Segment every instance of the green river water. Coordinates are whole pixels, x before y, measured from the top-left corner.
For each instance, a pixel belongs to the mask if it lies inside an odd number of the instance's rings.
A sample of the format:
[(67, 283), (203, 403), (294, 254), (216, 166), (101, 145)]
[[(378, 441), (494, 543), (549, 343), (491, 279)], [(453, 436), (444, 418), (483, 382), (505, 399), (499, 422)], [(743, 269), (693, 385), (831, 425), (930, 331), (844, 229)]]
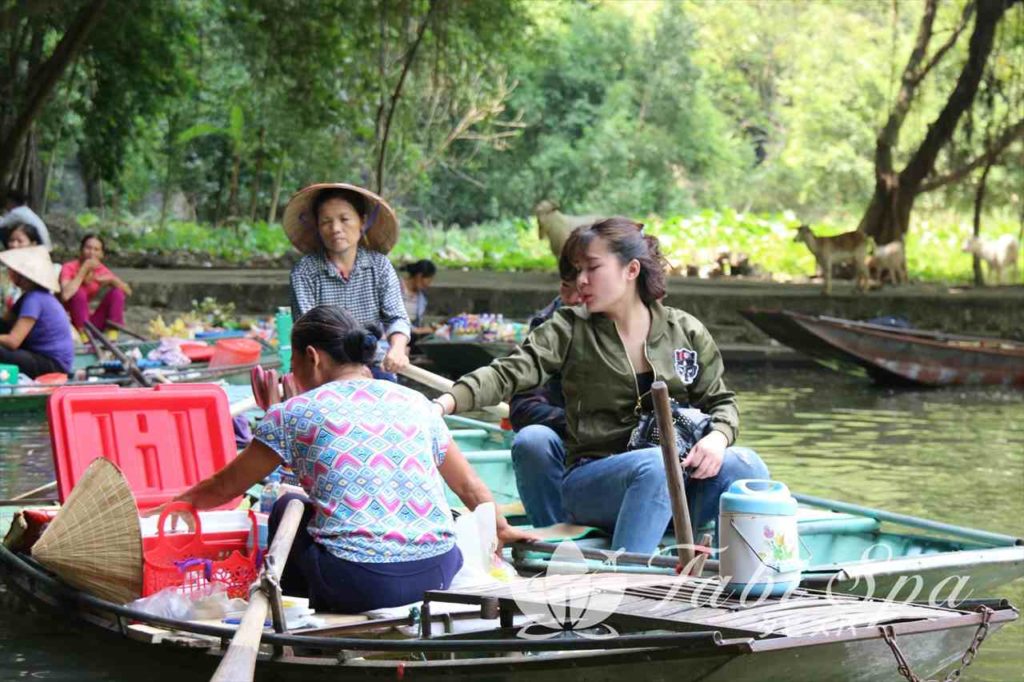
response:
[[(1024, 392), (1000, 389), (959, 389), (928, 391), (889, 391), (826, 370), (742, 368), (729, 372), (730, 384), (739, 393), (742, 418), (741, 444), (755, 447), (768, 463), (774, 477), (800, 492), (1016, 536), (1024, 536)], [(97, 681), (114, 679), (77, 636), (33, 618), (0, 612), (0, 680), (44, 679)], [(53, 473), (45, 421), (23, 417), (0, 419), (0, 500), (50, 481)], [(963, 679), (978, 682), (1024, 681), (1024, 623), (1019, 621), (989, 638)], [(1019, 607), (1024, 603), (1024, 580), (1017, 580), (999, 593)], [(146, 674), (149, 681), (179, 679), (169, 670)]]

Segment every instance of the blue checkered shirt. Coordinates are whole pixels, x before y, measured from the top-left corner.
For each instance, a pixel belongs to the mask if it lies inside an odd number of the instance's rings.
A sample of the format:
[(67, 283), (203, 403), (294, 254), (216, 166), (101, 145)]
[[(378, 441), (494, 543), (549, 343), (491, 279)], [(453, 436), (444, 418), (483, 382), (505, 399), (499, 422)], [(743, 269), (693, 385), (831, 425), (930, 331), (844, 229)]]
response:
[(385, 328), (385, 339), (395, 333), (400, 333), (411, 339), (410, 324), (403, 300), (399, 278), (389, 259), (381, 253), (358, 247), (355, 263), (348, 279), (343, 278), (335, 265), (328, 260), (322, 249), (301, 258), (291, 271), (292, 313), (295, 319), (317, 305), (336, 305), (345, 308), (360, 324), (379, 323)]

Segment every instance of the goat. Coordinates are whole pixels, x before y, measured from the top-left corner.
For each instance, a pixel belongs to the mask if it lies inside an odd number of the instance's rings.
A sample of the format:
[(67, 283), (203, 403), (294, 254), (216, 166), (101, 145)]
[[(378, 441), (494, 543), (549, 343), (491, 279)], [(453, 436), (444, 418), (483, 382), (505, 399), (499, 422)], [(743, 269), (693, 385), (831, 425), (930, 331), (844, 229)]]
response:
[(562, 248), (572, 231), (578, 226), (591, 224), (601, 219), (596, 216), (577, 216), (565, 215), (558, 210), (558, 205), (552, 201), (545, 199), (536, 205), (534, 210), (538, 223), (538, 235), (540, 239), (548, 239), (551, 250), (556, 259), (560, 257)]
[(866, 263), (869, 237), (860, 231), (853, 231), (830, 237), (815, 236), (808, 225), (800, 225), (793, 241), (805, 243), (814, 256), (825, 277), (824, 294), (831, 295), (832, 265), (847, 259), (853, 259), (856, 271), (856, 284), (858, 291), (863, 291), (868, 285), (868, 274)]
[(1009, 267), (1012, 275), (1010, 282), (1016, 283), (1018, 275), (1018, 266), (1019, 244), (1017, 238), (1008, 234), (989, 241), (978, 237), (970, 237), (963, 243), (962, 252), (977, 255), (986, 265), (990, 276), (993, 270), (996, 272), (996, 285), (1002, 284), (1003, 270)]
[(873, 255), (868, 257), (867, 264), (869, 275), (881, 282), (884, 274), (888, 274), (893, 284), (897, 285), (908, 282), (908, 276), (906, 266), (904, 245), (902, 241), (894, 241), (876, 248)]

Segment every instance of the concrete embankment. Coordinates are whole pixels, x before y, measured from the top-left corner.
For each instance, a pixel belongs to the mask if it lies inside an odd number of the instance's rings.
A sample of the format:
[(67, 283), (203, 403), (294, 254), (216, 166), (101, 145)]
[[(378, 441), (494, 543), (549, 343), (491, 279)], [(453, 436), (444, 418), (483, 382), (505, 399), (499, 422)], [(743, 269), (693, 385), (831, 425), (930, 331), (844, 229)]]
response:
[[(767, 344), (767, 338), (737, 313), (746, 307), (777, 308), (856, 319), (893, 315), (908, 318), (917, 328), (1024, 339), (1024, 286), (962, 290), (928, 283), (886, 288), (859, 294), (846, 282), (836, 283), (833, 296), (823, 297), (820, 284), (788, 284), (740, 280), (704, 280), (670, 278), (667, 303), (691, 312), (706, 324), (720, 344)], [(221, 301), (233, 301), (240, 313), (267, 314), (290, 301), (287, 270), (204, 270), (124, 269), (117, 272), (135, 288), (132, 303), (157, 309), (188, 310), (195, 299), (211, 296)], [(554, 273), (501, 273), (474, 271), (440, 271), (429, 294), (429, 314), (442, 318), (462, 312), (500, 312), (510, 319), (524, 319), (550, 301), (559, 286)]]

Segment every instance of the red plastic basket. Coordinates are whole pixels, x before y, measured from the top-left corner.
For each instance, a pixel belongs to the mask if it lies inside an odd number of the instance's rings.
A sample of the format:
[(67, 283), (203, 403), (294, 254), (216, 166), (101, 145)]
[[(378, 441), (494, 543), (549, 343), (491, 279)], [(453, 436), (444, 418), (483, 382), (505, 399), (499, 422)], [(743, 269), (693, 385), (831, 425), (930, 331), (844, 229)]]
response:
[[(258, 545), (258, 529), (255, 515), (250, 511), (251, 532), (241, 537), (236, 534), (225, 534), (221, 537), (204, 537), (199, 514), (192, 505), (181, 502), (167, 504), (159, 517), (156, 537), (145, 538), (143, 548), (143, 596), (148, 596), (168, 587), (177, 587), (182, 594), (200, 593), (212, 583), (219, 582), (226, 585), (230, 597), (248, 598), (250, 586), (257, 579), (262, 560)], [(165, 521), (171, 513), (191, 515), (194, 524), (191, 533), (166, 534)], [(253, 550), (248, 549), (250, 536), (253, 540)]]

